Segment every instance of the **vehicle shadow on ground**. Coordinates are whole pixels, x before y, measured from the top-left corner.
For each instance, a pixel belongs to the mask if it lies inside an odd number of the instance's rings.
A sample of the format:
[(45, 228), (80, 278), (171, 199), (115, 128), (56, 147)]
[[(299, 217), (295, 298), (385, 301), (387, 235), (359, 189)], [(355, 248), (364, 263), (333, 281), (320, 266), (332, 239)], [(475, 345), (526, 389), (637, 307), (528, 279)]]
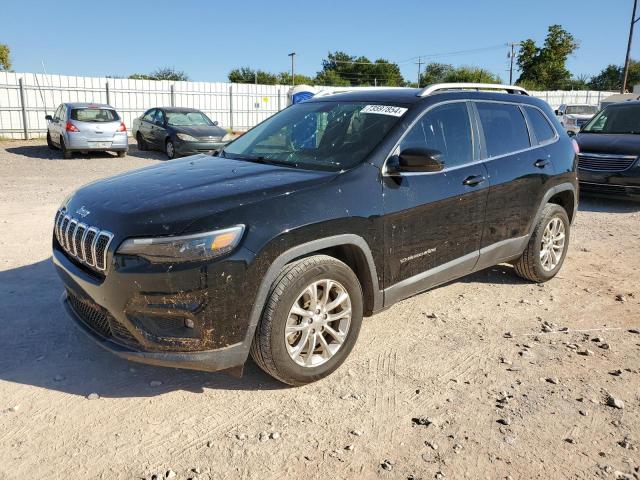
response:
[[(150, 397), (176, 390), (183, 390), (199, 393), (209, 389), (240, 390), (264, 390), (287, 388), (265, 374), (250, 360), (246, 364), (243, 378), (237, 378), (225, 372), (210, 373), (150, 366), (125, 361), (102, 349), (76, 327), (67, 316), (59, 302), (63, 286), (59, 280), (50, 259), (0, 272), (0, 372), (0, 381), (29, 385), (82, 396), (96, 393), (103, 397)], [(152, 387), (151, 382), (163, 382), (160, 386)]]
[[(6, 151), (15, 155), (25, 156), (33, 159), (50, 160), (61, 160), (68, 161), (99, 158), (110, 159), (118, 158), (115, 152), (90, 152), (84, 153), (78, 152), (74, 152), (72, 158), (67, 160), (63, 159), (61, 150), (52, 150), (45, 144), (41, 145), (25, 145), (6, 148)], [(127, 156), (138, 158), (156, 160), (167, 160), (166, 156), (163, 152), (155, 151), (140, 151), (135, 143), (130, 143)]]
[(583, 211), (603, 213), (631, 213), (640, 211), (640, 202), (636, 201), (603, 197), (581, 194), (579, 204), (579, 211)]

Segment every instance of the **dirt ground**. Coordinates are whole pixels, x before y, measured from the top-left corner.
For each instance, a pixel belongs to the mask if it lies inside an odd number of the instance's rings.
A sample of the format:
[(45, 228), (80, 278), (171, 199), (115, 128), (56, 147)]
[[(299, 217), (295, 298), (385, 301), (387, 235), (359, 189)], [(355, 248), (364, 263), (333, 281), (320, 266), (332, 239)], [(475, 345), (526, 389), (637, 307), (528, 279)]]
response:
[(62, 287), (50, 263), (50, 239), (54, 213), (65, 196), (86, 182), (164, 159), (161, 153), (138, 152), (134, 145), (124, 160), (106, 153), (63, 160), (40, 141), (0, 143), (0, 478), (136, 478), (261, 479), (303, 478), (416, 479), (640, 478), (640, 204), (583, 198), (565, 266), (556, 278), (543, 286), (524, 282), (507, 265), (495, 267), (405, 301), (365, 321), (357, 345), (344, 366), (323, 382), (292, 389), (275, 382), (249, 361), (243, 378), (131, 364), (98, 348), (69, 322), (58, 302)]

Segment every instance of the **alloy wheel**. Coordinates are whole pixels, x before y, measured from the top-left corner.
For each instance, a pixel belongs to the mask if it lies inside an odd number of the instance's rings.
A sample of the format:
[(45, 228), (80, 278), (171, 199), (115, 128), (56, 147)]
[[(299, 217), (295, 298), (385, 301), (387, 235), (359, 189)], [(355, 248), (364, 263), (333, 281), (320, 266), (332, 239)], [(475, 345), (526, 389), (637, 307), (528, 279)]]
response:
[(545, 228), (542, 238), (540, 254), (540, 259), (542, 266), (545, 271), (550, 271), (554, 270), (561, 260), (565, 246), (566, 229), (563, 221), (558, 217), (553, 217), (549, 222)]
[(287, 320), (284, 334), (287, 350), (291, 359), (299, 365), (305, 367), (316, 367), (330, 360), (342, 346), (346, 339), (350, 328), (352, 311), (350, 297), (346, 289), (339, 282), (328, 279), (322, 279), (309, 285), (300, 293), (290, 310)]

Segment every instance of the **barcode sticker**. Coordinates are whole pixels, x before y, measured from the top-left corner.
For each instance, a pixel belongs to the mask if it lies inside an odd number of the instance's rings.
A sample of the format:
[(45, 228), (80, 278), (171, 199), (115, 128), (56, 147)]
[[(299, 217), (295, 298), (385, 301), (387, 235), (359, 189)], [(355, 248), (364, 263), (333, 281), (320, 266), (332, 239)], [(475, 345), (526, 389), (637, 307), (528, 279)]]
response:
[(407, 108), (394, 106), (382, 105), (366, 105), (361, 111), (361, 113), (379, 114), (392, 116), (397, 117), (401, 117), (407, 110)]

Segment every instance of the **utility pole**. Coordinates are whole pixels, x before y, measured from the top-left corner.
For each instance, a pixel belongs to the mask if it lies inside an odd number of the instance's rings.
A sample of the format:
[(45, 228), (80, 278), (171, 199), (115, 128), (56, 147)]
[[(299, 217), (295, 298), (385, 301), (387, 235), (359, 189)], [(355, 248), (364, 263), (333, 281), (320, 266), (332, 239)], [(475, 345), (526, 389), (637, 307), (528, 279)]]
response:
[(508, 55), (510, 59), (509, 78), (509, 84), (513, 86), (513, 68), (515, 53), (515, 47), (521, 45), (521, 42), (511, 42), (508, 44), (510, 47), (510, 52)]
[(423, 62), (422, 63), (421, 57), (418, 57), (418, 62), (416, 62), (418, 66), (418, 70), (417, 83), (418, 88), (420, 88), (421, 76), (421, 66)]
[(628, 77), (628, 73), (630, 61), (630, 52), (632, 44), (633, 33), (634, 27), (640, 18), (636, 18), (637, 0), (634, 0), (634, 3), (632, 12), (628, 42), (625, 61), (623, 77), (621, 89), (621, 93), (625, 93)]
[(295, 86), (295, 81), (294, 64), (294, 60), (296, 53), (294, 52), (292, 52), (287, 55), (291, 57), (291, 80), (292, 86)]

